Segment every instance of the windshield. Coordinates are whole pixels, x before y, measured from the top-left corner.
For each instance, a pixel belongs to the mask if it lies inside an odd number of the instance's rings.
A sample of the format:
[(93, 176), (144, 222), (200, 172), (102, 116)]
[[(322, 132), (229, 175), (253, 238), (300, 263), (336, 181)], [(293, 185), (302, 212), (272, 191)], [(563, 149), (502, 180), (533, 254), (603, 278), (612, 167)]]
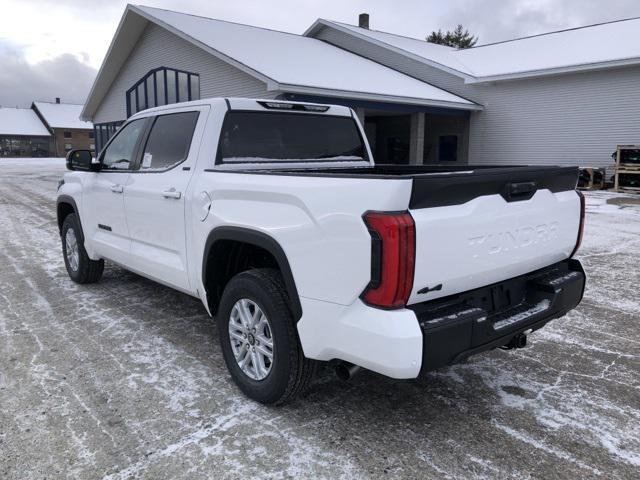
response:
[(368, 160), (365, 146), (354, 118), (325, 115), (272, 112), (247, 111), (232, 111), (227, 113), (222, 128), (217, 163), (233, 164), (242, 163), (287, 163), (317, 161), (357, 161)]

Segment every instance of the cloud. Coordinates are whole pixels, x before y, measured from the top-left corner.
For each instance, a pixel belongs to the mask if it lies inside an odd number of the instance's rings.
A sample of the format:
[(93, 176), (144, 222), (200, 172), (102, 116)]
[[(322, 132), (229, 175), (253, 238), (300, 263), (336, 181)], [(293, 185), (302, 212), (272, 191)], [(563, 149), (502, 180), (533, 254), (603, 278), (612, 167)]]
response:
[(0, 40), (0, 105), (28, 107), (32, 101), (37, 100), (53, 101), (55, 97), (60, 97), (65, 103), (84, 103), (90, 88), (96, 75), (96, 70), (79, 60), (76, 56), (69, 54), (63, 54), (56, 57), (33, 64), (27, 62), (22, 48)]
[[(318, 17), (356, 23), (358, 13), (370, 12), (372, 28), (423, 39), (433, 30), (454, 28), (459, 22), (479, 37), (482, 44), (567, 28), (631, 17), (640, 16), (640, 2), (636, 0), (509, 0), (406, 0), (400, 1), (380, 0), (282, 0), (238, 0), (234, 2), (203, 2), (199, 0), (142, 0), (149, 5), (298, 33), (303, 31)], [(0, 106), (28, 106), (33, 99), (51, 100), (57, 96), (68, 102), (83, 103), (126, 5), (126, 0), (106, 0), (99, 2), (80, 0), (0, 0), (3, 5), (0, 38)]]
[(609, 2), (577, 0), (564, 0), (560, 2), (556, 0), (476, 0), (472, 2), (461, 0), (448, 3), (449, 7), (440, 18), (443, 28), (450, 29), (461, 23), (473, 33), (480, 36), (479, 44), (501, 41), (558, 30), (640, 16), (640, 3), (636, 0), (617, 0)]

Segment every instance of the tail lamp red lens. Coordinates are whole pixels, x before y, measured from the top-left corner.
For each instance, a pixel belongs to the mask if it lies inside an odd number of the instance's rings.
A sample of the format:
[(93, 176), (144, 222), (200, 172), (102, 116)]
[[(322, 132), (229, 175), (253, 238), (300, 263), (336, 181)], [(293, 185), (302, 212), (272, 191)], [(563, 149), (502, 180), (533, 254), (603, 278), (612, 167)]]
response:
[(385, 308), (400, 308), (405, 306), (410, 296), (413, 285), (415, 262), (415, 224), (413, 218), (408, 212), (398, 213), (376, 212), (369, 212), (363, 216), (372, 238), (372, 256), (371, 281), (362, 295), (363, 300), (370, 305)]
[(580, 218), (578, 235), (575, 247), (571, 255), (572, 258), (577, 252), (581, 245), (584, 231), (585, 217), (585, 208), (586, 210), (585, 201), (585, 197), (580, 191), (576, 190), (580, 200)]

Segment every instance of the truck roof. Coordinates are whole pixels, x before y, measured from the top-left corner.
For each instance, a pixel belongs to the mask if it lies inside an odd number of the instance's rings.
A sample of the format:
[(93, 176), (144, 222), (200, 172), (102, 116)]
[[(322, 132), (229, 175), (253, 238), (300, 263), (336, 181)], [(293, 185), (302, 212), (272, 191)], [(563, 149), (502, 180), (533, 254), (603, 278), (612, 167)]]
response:
[(185, 102), (175, 103), (167, 105), (155, 107), (137, 112), (132, 118), (141, 113), (148, 113), (161, 112), (187, 106), (199, 106), (208, 105), (214, 107), (219, 107), (225, 104), (230, 110), (244, 110), (267, 111), (275, 110), (288, 111), (292, 109), (283, 106), (290, 105), (295, 105), (304, 107), (295, 111), (299, 111), (317, 114), (324, 114), (336, 116), (352, 116), (352, 111), (349, 107), (338, 105), (318, 104), (314, 103), (289, 101), (284, 100), (223, 97), (215, 97)]

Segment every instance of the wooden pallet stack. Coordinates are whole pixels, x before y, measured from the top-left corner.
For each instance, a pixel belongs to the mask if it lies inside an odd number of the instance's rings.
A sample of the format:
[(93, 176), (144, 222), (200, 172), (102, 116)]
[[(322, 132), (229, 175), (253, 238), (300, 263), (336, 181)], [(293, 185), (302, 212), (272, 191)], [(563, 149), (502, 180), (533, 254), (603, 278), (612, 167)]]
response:
[(619, 145), (617, 148), (615, 172), (615, 188), (617, 192), (640, 193), (640, 145)]

